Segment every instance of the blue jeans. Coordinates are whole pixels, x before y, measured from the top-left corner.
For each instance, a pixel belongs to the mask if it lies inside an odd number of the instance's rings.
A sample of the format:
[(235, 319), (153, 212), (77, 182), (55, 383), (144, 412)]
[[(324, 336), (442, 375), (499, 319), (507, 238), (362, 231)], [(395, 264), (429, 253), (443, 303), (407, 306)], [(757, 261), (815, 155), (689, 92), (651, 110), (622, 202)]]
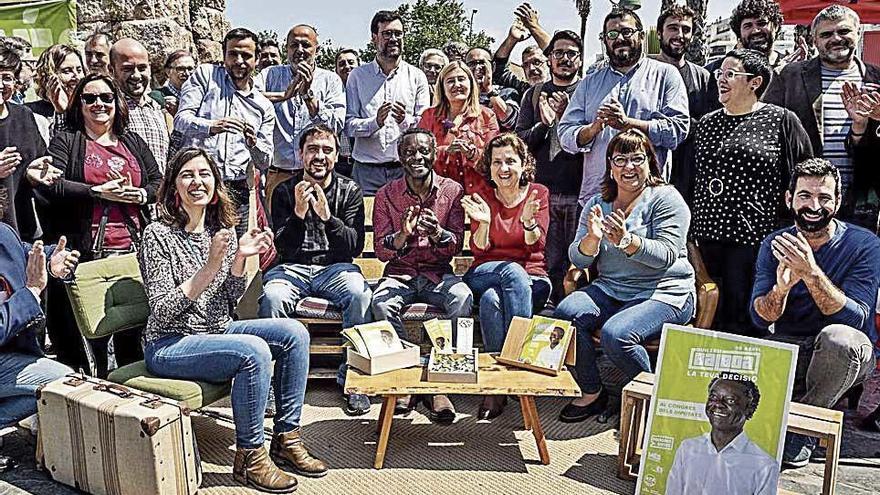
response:
[(501, 352), (510, 323), (515, 315), (530, 319), (532, 314), (542, 309), (550, 295), (551, 285), (549, 278), (529, 275), (522, 266), (515, 262), (503, 261), (491, 261), (470, 268), (463, 277), (464, 281), (472, 289), (475, 299), (479, 300), (479, 317), (485, 352)]
[(554, 314), (555, 318), (572, 321), (577, 330), (576, 359), (577, 382), (583, 393), (596, 393), (602, 389), (592, 332), (601, 326), (601, 342), (603, 350), (612, 362), (625, 373), (627, 383), (641, 371), (651, 372), (651, 366), (648, 354), (643, 344), (661, 335), (663, 323), (685, 324), (692, 318), (694, 309), (693, 296), (689, 296), (683, 307), (679, 309), (671, 305), (651, 299), (620, 301), (609, 296), (597, 287), (591, 285), (569, 294), (559, 305)]
[(148, 370), (155, 375), (169, 378), (215, 382), (233, 381), (231, 397), (233, 414), (236, 429), (236, 445), (240, 448), (257, 448), (264, 444), (263, 420), (271, 377), (271, 361), (275, 360), (276, 415), (274, 419), (274, 432), (279, 433), (291, 431), (299, 426), (309, 368), (309, 334), (302, 324), (292, 319), (257, 319), (232, 322), (224, 334), (169, 335), (147, 345), (145, 349), (145, 359)]
[(10, 426), (32, 415), (37, 413), (36, 390), (44, 385), (73, 372), (71, 368), (59, 362), (40, 356), (10, 352), (1, 352), (0, 357), (0, 427)]
[(473, 296), (469, 287), (458, 277), (452, 274), (446, 274), (438, 284), (421, 275), (406, 281), (397, 278), (389, 277), (383, 279), (374, 293), (372, 304), (373, 315), (377, 321), (386, 320), (390, 322), (400, 336), (404, 337), (404, 331), (401, 315), (403, 307), (418, 302), (423, 302), (443, 309), (447, 317), (453, 320), (453, 329), (457, 324), (457, 318), (469, 316), (473, 305)]
[(372, 296), (372, 291), (362, 275), (358, 266), (351, 263), (335, 263), (328, 266), (293, 264), (282, 264), (273, 268), (264, 275), (264, 292), (259, 301), (258, 315), (262, 318), (288, 318), (294, 316), (296, 304), (303, 298), (311, 296), (324, 298), (342, 309), (343, 327), (347, 328), (371, 321), (370, 305)]

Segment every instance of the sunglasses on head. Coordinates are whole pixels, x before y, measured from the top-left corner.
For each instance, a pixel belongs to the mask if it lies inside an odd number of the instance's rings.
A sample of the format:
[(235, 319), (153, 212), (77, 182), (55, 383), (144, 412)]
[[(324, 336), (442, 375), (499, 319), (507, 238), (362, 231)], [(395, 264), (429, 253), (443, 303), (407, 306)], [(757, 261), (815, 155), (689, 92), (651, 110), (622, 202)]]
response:
[(105, 104), (111, 104), (115, 102), (114, 94), (109, 92), (105, 93), (83, 93), (81, 96), (82, 101), (87, 105), (91, 105), (95, 104), (99, 100)]

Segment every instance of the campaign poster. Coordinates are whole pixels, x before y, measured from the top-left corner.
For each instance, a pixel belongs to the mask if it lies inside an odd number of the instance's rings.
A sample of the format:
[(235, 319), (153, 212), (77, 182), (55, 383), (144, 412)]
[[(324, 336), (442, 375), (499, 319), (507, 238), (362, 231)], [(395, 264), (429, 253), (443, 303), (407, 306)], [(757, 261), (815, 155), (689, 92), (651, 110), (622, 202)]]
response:
[(654, 388), (643, 447), (636, 493), (642, 495), (691, 495), (708, 494), (747, 495), (776, 493), (797, 358), (797, 347), (793, 345), (693, 328), (666, 324), (663, 329)]

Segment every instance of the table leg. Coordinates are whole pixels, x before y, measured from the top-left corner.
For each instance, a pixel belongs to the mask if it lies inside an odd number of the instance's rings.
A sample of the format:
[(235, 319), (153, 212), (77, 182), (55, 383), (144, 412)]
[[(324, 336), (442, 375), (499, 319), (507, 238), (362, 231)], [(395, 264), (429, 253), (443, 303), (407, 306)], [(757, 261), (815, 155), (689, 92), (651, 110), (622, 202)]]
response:
[(541, 462), (544, 466), (550, 464), (549, 452), (546, 444), (546, 440), (543, 432), (535, 403), (535, 400), (533, 396), (526, 396), (525, 399), (528, 407), (532, 431), (535, 438)]
[(629, 467), (630, 460), (629, 455), (630, 437), (633, 433), (632, 431), (634, 419), (634, 404), (635, 400), (624, 390), (621, 402), (621, 409), (619, 434), (618, 477), (622, 479), (631, 479), (631, 471)]
[(387, 448), (394, 411), (394, 407), (397, 396), (393, 395), (386, 395), (384, 397), (379, 419), (379, 436), (377, 444), (377, 448), (374, 465), (374, 469), (381, 469), (384, 463), (385, 455)]
[(825, 468), (823, 475), (823, 486), (822, 495), (834, 495), (836, 482), (838, 460), (840, 453), (842, 431), (842, 427), (833, 437), (827, 439)]
[(524, 426), (527, 431), (532, 430), (532, 421), (528, 403), (527, 400), (527, 396), (518, 396), (520, 402), (523, 419)]

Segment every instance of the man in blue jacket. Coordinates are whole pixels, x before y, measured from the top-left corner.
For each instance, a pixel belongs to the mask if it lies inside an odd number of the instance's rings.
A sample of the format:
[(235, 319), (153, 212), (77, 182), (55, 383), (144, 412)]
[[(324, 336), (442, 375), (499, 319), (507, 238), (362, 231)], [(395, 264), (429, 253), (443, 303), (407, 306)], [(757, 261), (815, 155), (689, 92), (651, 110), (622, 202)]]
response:
[[(810, 159), (795, 166), (786, 199), (795, 216), (795, 225), (770, 234), (761, 245), (756, 267), (756, 277), (751, 299), (751, 318), (758, 327), (772, 332), (770, 339), (799, 345), (797, 373), (794, 388), (800, 402), (827, 408), (833, 407), (850, 388), (866, 379), (875, 364), (874, 345), (877, 337), (874, 316), (880, 282), (880, 240), (867, 230), (835, 219), (841, 203), (841, 173), (826, 159)], [(783, 459), (784, 466), (799, 467), (807, 464), (815, 446), (813, 439), (792, 434), (787, 437)]]
[[(46, 286), (48, 277), (64, 278), (70, 275), (75, 268), (79, 256), (78, 252), (65, 250), (66, 239), (62, 236), (56, 246), (44, 246), (40, 240), (31, 245), (22, 242), (17, 233), (8, 224), (0, 223), (0, 428), (13, 425), (37, 412), (35, 393), (39, 387), (73, 371), (67, 366), (44, 357), (38, 338), (38, 331), (46, 319), (40, 304), (40, 296)], [(0, 455), (0, 472), (14, 467), (13, 460)], [(0, 213), (4, 209), (6, 198), (0, 198)]]

